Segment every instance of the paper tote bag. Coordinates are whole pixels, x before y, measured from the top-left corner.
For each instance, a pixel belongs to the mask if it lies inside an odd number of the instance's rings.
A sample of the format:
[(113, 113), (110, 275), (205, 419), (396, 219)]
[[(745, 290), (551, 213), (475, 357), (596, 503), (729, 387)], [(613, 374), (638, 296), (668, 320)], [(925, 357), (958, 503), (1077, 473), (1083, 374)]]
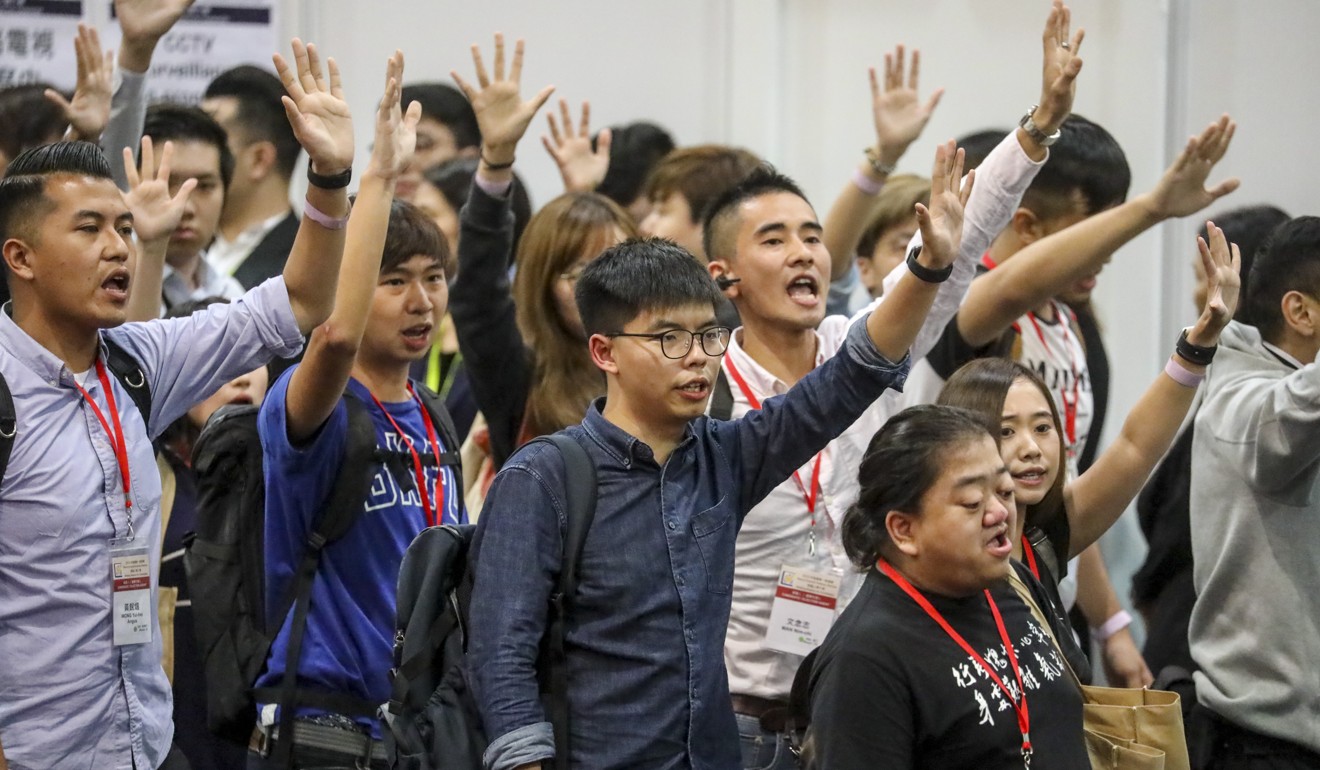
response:
[(1190, 762), (1186, 745), (1180, 698), (1176, 693), (1157, 690), (1084, 686), (1084, 725), (1088, 750), (1094, 770), (1190, 770)]
[[(1082, 693), (1084, 702), (1083, 721), (1086, 745), (1093, 770), (1191, 770), (1179, 697), (1176, 693), (1157, 690), (1099, 687), (1082, 685), (1070, 667), (1065, 666)], [(1009, 571), (1009, 581), (1045, 631), (1052, 634), (1053, 630), (1028, 589), (1013, 569)]]

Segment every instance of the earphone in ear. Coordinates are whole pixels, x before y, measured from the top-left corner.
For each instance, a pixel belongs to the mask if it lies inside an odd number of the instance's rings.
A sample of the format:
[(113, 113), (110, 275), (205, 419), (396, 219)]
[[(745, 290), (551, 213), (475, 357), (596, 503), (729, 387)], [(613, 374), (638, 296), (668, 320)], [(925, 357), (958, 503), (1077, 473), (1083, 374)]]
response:
[(740, 282), (741, 278), (732, 278), (722, 274), (714, 278), (717, 285), (720, 290), (726, 290), (735, 284)]

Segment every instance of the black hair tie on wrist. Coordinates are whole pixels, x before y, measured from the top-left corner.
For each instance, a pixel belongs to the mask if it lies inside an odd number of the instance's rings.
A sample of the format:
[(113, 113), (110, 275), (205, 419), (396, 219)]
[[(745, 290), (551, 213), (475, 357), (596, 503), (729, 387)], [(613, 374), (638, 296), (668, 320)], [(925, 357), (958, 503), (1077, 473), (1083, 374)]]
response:
[(486, 166), (488, 170), (495, 171), (503, 170), (511, 168), (514, 166), (515, 161), (511, 160), (508, 162), (499, 164), (491, 162), (482, 155), (480, 159)]
[(915, 245), (908, 253), (906, 261), (909, 270), (915, 277), (924, 282), (935, 284), (945, 282), (951, 275), (955, 265), (951, 264), (941, 269), (934, 269), (923, 266), (917, 260), (922, 250), (922, 245)]
[(324, 190), (333, 190), (342, 189), (348, 187), (352, 178), (352, 170), (351, 166), (339, 174), (329, 176), (319, 174), (312, 170), (310, 162), (308, 166), (307, 176), (308, 180), (311, 185)]
[(1204, 366), (1210, 365), (1217, 351), (1217, 345), (1208, 347), (1195, 345), (1188, 340), (1188, 331), (1185, 327), (1181, 333), (1175, 347), (1175, 351), (1177, 355), (1193, 365)]

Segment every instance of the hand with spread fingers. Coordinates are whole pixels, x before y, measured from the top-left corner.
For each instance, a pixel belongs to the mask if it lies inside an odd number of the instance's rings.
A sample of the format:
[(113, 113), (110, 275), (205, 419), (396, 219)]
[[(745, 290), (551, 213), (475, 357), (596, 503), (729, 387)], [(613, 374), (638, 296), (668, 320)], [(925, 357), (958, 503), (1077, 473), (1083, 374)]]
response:
[(1223, 115), (1200, 134), (1189, 139), (1184, 149), (1145, 199), (1155, 217), (1165, 218), (1186, 216), (1202, 210), (1221, 197), (1235, 191), (1241, 183), (1237, 178), (1231, 178), (1206, 189), (1207, 180), (1214, 167), (1226, 154), (1237, 126), (1227, 115)]
[(327, 59), (328, 77), (322, 67), (319, 54), (315, 45), (296, 38), (291, 42), (296, 70), (278, 53), (273, 56), (275, 67), (287, 93), (282, 99), (288, 119), (300, 144), (307, 151), (313, 172), (325, 176), (334, 176), (352, 168), (354, 153), (354, 141), (351, 115), (343, 93), (340, 70), (334, 58)]
[(542, 136), (542, 143), (559, 168), (566, 192), (587, 192), (595, 190), (605, 178), (609, 165), (611, 133), (608, 128), (601, 130), (594, 150), (590, 134), (590, 103), (583, 101), (579, 129), (575, 135), (568, 102), (561, 99), (560, 105), (563, 127), (562, 133), (552, 111), (547, 113), (550, 137)]
[(511, 63), (506, 74), (504, 35), (497, 33), (495, 37), (495, 52), (493, 64), (493, 79), (487, 71), (478, 44), (471, 47), (476, 80), (475, 87), (453, 70), (450, 74), (470, 102), (476, 115), (482, 138), (482, 156), (485, 165), (503, 166), (513, 162), (517, 143), (521, 140), (534, 116), (555, 89), (548, 85), (529, 100), (523, 101), (520, 88), (525, 45), (523, 40), (517, 40)]
[(1055, 0), (1046, 21), (1042, 38), (1043, 51), (1042, 84), (1040, 97), (1032, 118), (1035, 125), (1044, 135), (1051, 135), (1057, 130), (1071, 113), (1076, 92), (1076, 79), (1081, 70), (1083, 62), (1079, 56), (1081, 44), (1084, 38), (1084, 29), (1079, 29), (1070, 36), (1071, 10), (1060, 0)]
[(55, 89), (47, 89), (44, 93), (45, 97), (61, 109), (70, 127), (67, 139), (97, 142), (110, 119), (113, 91), (113, 52), (103, 52), (96, 29), (80, 23), (74, 42), (77, 78), (73, 96), (70, 101)]
[(139, 165), (135, 167), (131, 150), (124, 148), (124, 161), (129, 187), (124, 199), (133, 215), (134, 230), (139, 240), (145, 244), (167, 240), (182, 220), (188, 197), (197, 184), (197, 179), (190, 178), (183, 182), (172, 196), (170, 190), (170, 173), (175, 145), (167, 140), (162, 149), (158, 165), (151, 137), (145, 135), (142, 139)]
[(121, 49), (119, 59), (121, 66), (138, 73), (146, 73), (156, 45), (193, 4), (196, 0), (114, 0), (115, 15), (118, 19), (122, 34)]
[(413, 101), (404, 113), (401, 103), (401, 95), (404, 66), (404, 58), (401, 51), (396, 50), (387, 63), (386, 86), (377, 110), (374, 142), (367, 172), (392, 182), (409, 166), (415, 150), (417, 126), (422, 114), (421, 103)]
[(880, 85), (875, 68), (869, 70), (872, 99), (872, 109), (877, 140), (876, 156), (883, 165), (895, 165), (913, 141), (917, 139), (927, 124), (944, 93), (942, 88), (935, 90), (924, 102), (919, 98), (920, 50), (913, 50), (909, 67), (905, 62), (905, 48), (900, 43), (893, 53), (885, 55), (884, 86)]
[(975, 171), (969, 172), (964, 183), (963, 176), (965, 153), (951, 140), (938, 147), (931, 179), (930, 205), (916, 204), (916, 213), (923, 243), (920, 260), (923, 265), (938, 270), (953, 264), (957, 256), (961, 242), (964, 213), (974, 183)]

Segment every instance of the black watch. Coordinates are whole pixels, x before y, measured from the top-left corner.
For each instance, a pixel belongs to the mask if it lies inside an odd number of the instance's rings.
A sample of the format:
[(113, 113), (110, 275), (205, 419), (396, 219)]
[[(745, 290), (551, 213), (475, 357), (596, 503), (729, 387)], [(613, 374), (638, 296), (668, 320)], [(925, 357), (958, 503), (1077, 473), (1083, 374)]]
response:
[(921, 281), (935, 284), (945, 282), (951, 275), (955, 266), (951, 264), (941, 269), (931, 269), (920, 264), (917, 259), (923, 249), (919, 243), (909, 251), (905, 261), (910, 272)]
[(1188, 329), (1184, 328), (1180, 335), (1175, 348), (1176, 354), (1191, 364), (1201, 366), (1207, 366), (1211, 364), (1217, 350), (1217, 346), (1198, 346), (1190, 342), (1188, 338)]
[(310, 185), (325, 190), (334, 190), (348, 187), (352, 178), (352, 170), (351, 166), (339, 174), (333, 175), (325, 175), (319, 174), (312, 170), (312, 164), (308, 163), (307, 176)]

